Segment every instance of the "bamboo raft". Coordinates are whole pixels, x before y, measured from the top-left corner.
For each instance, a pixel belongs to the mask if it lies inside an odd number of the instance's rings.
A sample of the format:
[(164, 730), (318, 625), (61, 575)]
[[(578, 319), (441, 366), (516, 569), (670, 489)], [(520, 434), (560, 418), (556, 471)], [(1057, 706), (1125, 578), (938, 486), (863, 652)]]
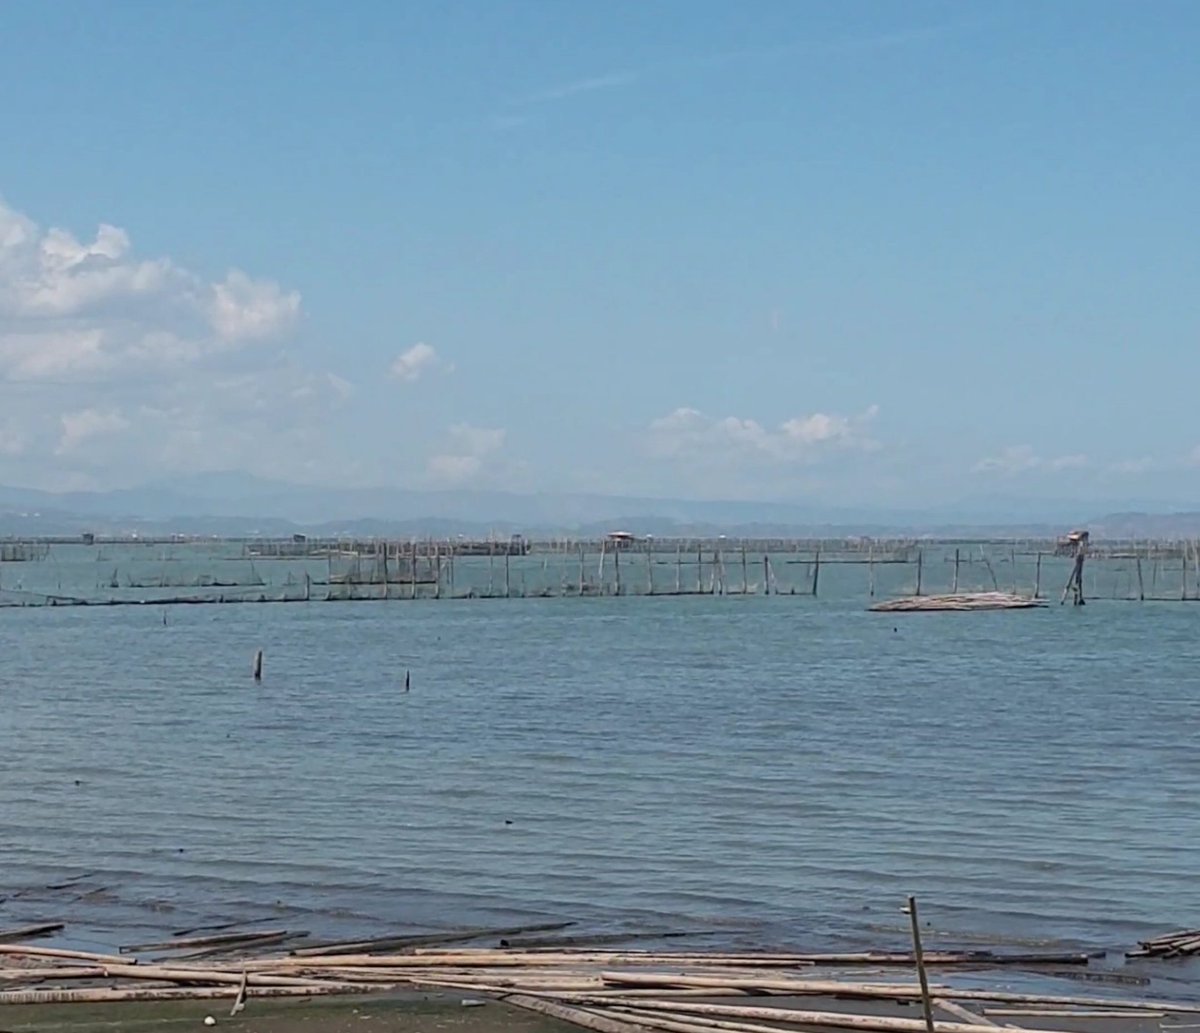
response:
[[(302, 934), (272, 930), (161, 941), (125, 949), (175, 952), (204, 948), (251, 952), (225, 960), (148, 962), (132, 957), (16, 944), (0, 944), (0, 1005), (189, 999), (226, 1001), (235, 1016), (251, 999), (346, 994), (413, 989), (484, 996), (602, 1033), (633, 1033), (650, 1030), (672, 1033), (781, 1033), (781, 1028), (850, 1029), (894, 1033), (993, 1033), (997, 1025), (984, 1013), (990, 1005), (996, 1015), (1075, 1019), (1104, 1015), (1131, 1017), (1200, 1014), (1200, 1003), (1023, 993), (988, 988), (974, 989), (930, 983), (924, 978), (925, 968), (1088, 964), (1087, 954), (998, 954), (987, 951), (816, 953), (747, 953), (548, 947), (528, 949), (414, 945), (426, 936), (327, 944), (272, 956), (253, 953), (275, 938)], [(862, 969), (915, 965), (922, 980), (868, 978)], [(821, 965), (858, 968), (858, 978), (833, 979), (813, 974)], [(473, 930), (443, 938), (479, 938), (482, 931)], [(880, 1004), (899, 1009), (898, 1015), (878, 1015)], [(926, 1019), (913, 1016), (917, 1007), (925, 1009)], [(950, 1017), (933, 1020), (933, 1009)]]
[(908, 597), (890, 600), (872, 605), (869, 609), (875, 612), (916, 612), (971, 611), (1041, 608), (1047, 605), (1046, 600), (1012, 593), (992, 591), (986, 592), (958, 593)]

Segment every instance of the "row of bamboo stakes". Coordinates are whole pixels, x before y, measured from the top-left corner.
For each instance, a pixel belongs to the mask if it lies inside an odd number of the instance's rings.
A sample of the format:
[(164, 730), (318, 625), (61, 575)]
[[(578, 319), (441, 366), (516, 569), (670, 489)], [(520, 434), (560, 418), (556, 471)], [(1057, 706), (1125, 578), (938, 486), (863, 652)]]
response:
[[(1012, 1031), (1012, 1018), (1139, 1018), (1200, 1013), (1200, 1003), (1017, 992), (931, 982), (929, 968), (1088, 964), (1088, 954), (997, 954), (987, 951), (925, 951), (922, 945), (916, 900), (908, 899), (913, 949), (905, 952), (793, 953), (646, 950), (569, 946), (573, 937), (543, 940), (548, 946), (478, 948), (451, 944), (464, 940), (561, 930), (566, 924), (312, 945), (269, 956), (250, 953), (308, 936), (285, 930), (231, 932), (131, 945), (115, 955), (14, 943), (0, 944), (0, 1005), (56, 1003), (225, 999), (236, 1015), (251, 999), (363, 993), (409, 989), (485, 996), (601, 1033), (636, 1033), (649, 1030), (667, 1033), (781, 1033), (781, 1027), (813, 1027), (892, 1033), (997, 1033), (996, 1016)], [(921, 1017), (874, 1014), (846, 1007), (845, 1001), (919, 1008)], [(813, 975), (820, 966), (844, 966), (858, 968), (859, 978), (832, 979)], [(917, 981), (865, 977), (892, 967), (914, 967)], [(18, 935), (42, 935), (50, 925), (11, 931)], [(175, 957), (148, 961), (131, 956), (150, 953)], [(231, 952), (242, 954), (222, 961), (209, 955)]]

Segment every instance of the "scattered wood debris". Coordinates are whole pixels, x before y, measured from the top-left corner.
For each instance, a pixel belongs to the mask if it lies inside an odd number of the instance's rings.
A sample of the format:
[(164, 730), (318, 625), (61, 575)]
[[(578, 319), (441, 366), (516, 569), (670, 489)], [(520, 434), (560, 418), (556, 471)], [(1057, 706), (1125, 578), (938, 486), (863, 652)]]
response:
[(1127, 958), (1139, 958), (1152, 957), (1168, 959), (1187, 957), (1200, 954), (1200, 930), (1181, 930), (1140, 942), (1139, 949), (1125, 953)]

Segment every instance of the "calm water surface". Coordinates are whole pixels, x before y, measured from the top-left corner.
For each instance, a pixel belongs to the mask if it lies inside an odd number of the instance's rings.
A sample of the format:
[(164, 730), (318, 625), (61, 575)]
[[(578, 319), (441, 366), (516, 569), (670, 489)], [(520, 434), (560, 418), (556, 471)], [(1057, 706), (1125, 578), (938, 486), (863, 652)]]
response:
[[(1200, 767), (1199, 606), (1098, 601), (1082, 610), (900, 616), (864, 613), (864, 600), (757, 597), (359, 603), (190, 607), (154, 608), (8, 610), (0, 620), (0, 923), (67, 915), (87, 942), (109, 944), (202, 921), (254, 917), (334, 933), (562, 917), (597, 927), (723, 927), (731, 942), (805, 945), (903, 943), (899, 899), (915, 891), (936, 929), (957, 938), (1127, 946), (1137, 935), (1200, 921)], [(266, 648), (265, 680), (252, 683), (249, 664), (256, 648)]]

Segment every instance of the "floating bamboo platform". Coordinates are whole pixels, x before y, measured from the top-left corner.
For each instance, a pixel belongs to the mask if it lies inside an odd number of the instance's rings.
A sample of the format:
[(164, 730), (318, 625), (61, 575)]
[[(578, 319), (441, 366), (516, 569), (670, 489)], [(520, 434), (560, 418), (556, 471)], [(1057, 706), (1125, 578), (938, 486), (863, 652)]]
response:
[(967, 611), (1014, 609), (1028, 609), (1047, 605), (1046, 600), (1002, 592), (976, 592), (912, 597), (892, 600), (873, 605), (869, 609), (878, 612)]

